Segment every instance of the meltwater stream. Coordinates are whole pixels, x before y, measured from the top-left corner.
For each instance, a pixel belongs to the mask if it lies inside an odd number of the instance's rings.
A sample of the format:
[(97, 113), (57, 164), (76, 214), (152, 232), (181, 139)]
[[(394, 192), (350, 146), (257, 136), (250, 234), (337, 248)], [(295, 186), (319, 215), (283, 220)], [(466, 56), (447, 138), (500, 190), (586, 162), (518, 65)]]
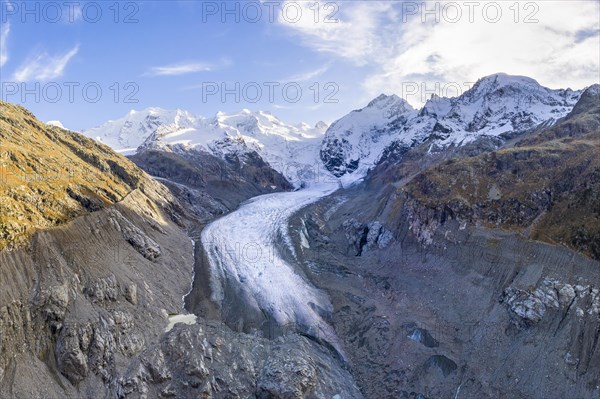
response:
[(342, 354), (331, 327), (321, 317), (322, 312), (332, 312), (332, 306), (327, 295), (297, 273), (294, 266), (283, 259), (276, 246), (277, 242), (287, 245), (293, 251), (288, 230), (288, 220), (295, 211), (335, 191), (339, 186), (334, 183), (322, 183), (298, 191), (269, 194), (253, 198), (245, 203), (237, 210), (209, 224), (202, 232), (201, 241), (210, 263), (212, 299), (217, 305), (226, 302), (227, 286), (234, 286), (235, 291), (243, 293), (244, 305), (262, 312), (282, 326), (294, 324), (304, 333), (320, 338), (332, 345)]

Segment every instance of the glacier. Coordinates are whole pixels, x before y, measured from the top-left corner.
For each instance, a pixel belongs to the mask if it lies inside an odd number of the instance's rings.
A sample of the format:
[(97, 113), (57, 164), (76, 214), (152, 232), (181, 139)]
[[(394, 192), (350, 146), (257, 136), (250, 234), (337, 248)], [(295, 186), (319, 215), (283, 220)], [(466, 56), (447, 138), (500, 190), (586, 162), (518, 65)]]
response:
[[(209, 260), (211, 272), (210, 283), (212, 292), (210, 297), (217, 305), (227, 302), (225, 284), (230, 284), (241, 290), (247, 306), (266, 314), (281, 326), (294, 325), (305, 333), (319, 338), (327, 342), (342, 353), (334, 331), (324, 319), (324, 314), (332, 312), (333, 308), (328, 296), (322, 291), (313, 286), (307, 279), (298, 273), (294, 266), (284, 259), (280, 250), (288, 250), (294, 254), (288, 229), (288, 220), (293, 213), (338, 189), (338, 184), (334, 182), (322, 182), (298, 191), (269, 194), (253, 198), (245, 203), (237, 210), (207, 225), (201, 234), (201, 242)], [(285, 247), (278, 247), (278, 242)]]

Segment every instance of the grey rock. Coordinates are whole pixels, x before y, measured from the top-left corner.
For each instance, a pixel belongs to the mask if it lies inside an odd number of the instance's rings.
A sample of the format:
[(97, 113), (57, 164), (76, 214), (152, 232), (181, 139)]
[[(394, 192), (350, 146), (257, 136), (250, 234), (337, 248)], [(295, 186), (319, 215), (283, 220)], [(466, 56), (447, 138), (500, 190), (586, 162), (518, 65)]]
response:
[(370, 250), (375, 249), (383, 249), (390, 245), (393, 240), (393, 234), (383, 226), (383, 224), (378, 221), (374, 221), (369, 223), (367, 227), (369, 230), (367, 237), (367, 246)]
[(355, 219), (348, 219), (343, 222), (342, 226), (345, 233), (345, 236), (353, 254), (360, 257), (364, 252), (379, 249), (383, 249), (390, 245), (393, 240), (393, 234), (383, 226), (383, 224), (378, 221), (369, 222), (368, 224), (362, 223)]
[(433, 367), (438, 368), (443, 374), (445, 378), (450, 374), (456, 371), (458, 367), (454, 361), (443, 355), (434, 355), (429, 357), (425, 364), (426, 369)]
[(58, 368), (60, 371), (71, 383), (76, 384), (86, 378), (88, 371), (87, 357), (83, 352), (81, 348), (79, 334), (76, 328), (71, 328), (67, 327), (62, 330), (56, 345), (56, 357)]
[(347, 241), (351, 248), (354, 255), (361, 256), (363, 248), (367, 241), (368, 229), (366, 225), (360, 222), (355, 219), (349, 219), (344, 221), (342, 226), (344, 230)]
[(93, 302), (116, 301), (119, 293), (118, 284), (115, 276), (116, 275), (112, 274), (105, 278), (101, 278), (94, 281), (89, 282), (86, 286), (84, 290), (84, 294), (87, 295)]
[(377, 244), (379, 249), (383, 249), (388, 247), (393, 241), (394, 237), (392, 232), (384, 228), (380, 234), (377, 240)]
[(546, 311), (546, 308), (543, 302), (536, 296), (532, 293), (513, 288), (509, 288), (504, 291), (504, 300), (513, 314), (528, 324), (536, 324), (542, 319)]
[(122, 234), (125, 240), (138, 252), (148, 260), (154, 260), (159, 257), (162, 253), (161, 249), (158, 243), (144, 233), (141, 229), (134, 225), (128, 220), (117, 210), (111, 208), (111, 222)]
[(135, 324), (132, 315), (123, 311), (116, 311), (113, 313), (115, 328), (115, 339), (117, 346), (122, 353), (130, 357), (140, 352), (144, 345), (144, 337), (134, 329)]
[(140, 230), (133, 226), (134, 227), (124, 227), (123, 232), (124, 237), (141, 255), (150, 260), (158, 258), (162, 253), (159, 245), (155, 241), (151, 239), (147, 236)]
[(367, 246), (369, 249), (373, 249), (377, 247), (378, 239), (383, 229), (383, 225), (377, 221), (372, 221), (367, 226), (368, 230), (367, 237)]
[(95, 328), (94, 340), (92, 343), (90, 350), (90, 362), (95, 372), (101, 376), (106, 381), (110, 380), (114, 374), (114, 358), (117, 351), (116, 342), (111, 330), (104, 320), (101, 320), (100, 325)]
[(258, 381), (257, 388), (257, 399), (273, 399), (277, 398), (294, 399), (301, 399), (306, 397), (314, 388), (317, 382), (317, 375), (316, 366), (312, 360), (307, 354), (297, 350), (276, 350), (274, 356), (270, 356), (264, 366)]
[(41, 314), (47, 324), (55, 331), (59, 330), (62, 326), (62, 322), (64, 319), (68, 309), (69, 303), (69, 289), (68, 285), (64, 284), (59, 286), (52, 286), (41, 290), (37, 298), (37, 303), (41, 310)]
[(413, 341), (418, 342), (429, 348), (438, 347), (440, 343), (430, 334), (428, 330), (421, 328), (415, 328), (408, 334), (408, 338), (412, 339)]
[(164, 354), (160, 348), (156, 348), (151, 351), (147, 358), (144, 359), (144, 363), (148, 370), (149, 370), (150, 376), (153, 382), (161, 383), (168, 380), (172, 377), (171, 373), (167, 367), (165, 360)]
[(573, 287), (574, 286), (568, 285), (570, 284), (566, 284), (561, 286), (558, 290), (559, 300), (560, 305), (563, 306), (569, 306), (576, 296), (576, 293)]
[(125, 288), (125, 297), (131, 304), (136, 305), (138, 304), (137, 285), (132, 283)]

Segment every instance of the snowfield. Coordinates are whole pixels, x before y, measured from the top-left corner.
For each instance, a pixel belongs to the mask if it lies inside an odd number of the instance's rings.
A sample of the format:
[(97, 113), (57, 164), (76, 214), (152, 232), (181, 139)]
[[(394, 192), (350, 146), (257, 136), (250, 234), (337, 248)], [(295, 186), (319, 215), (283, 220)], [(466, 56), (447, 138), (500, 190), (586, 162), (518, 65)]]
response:
[(300, 191), (269, 194), (253, 198), (244, 204), (237, 210), (209, 224), (202, 233), (201, 241), (210, 262), (211, 276), (212, 300), (219, 304), (226, 302), (224, 285), (227, 283), (239, 289), (248, 303), (247, 306), (260, 310), (274, 319), (279, 325), (284, 326), (294, 323), (306, 332), (318, 335), (334, 346), (341, 352), (332, 329), (323, 319), (320, 313), (333, 311), (328, 295), (314, 287), (311, 283), (297, 273), (293, 265), (285, 261), (280, 254), (277, 244), (286, 246), (293, 253), (288, 228), (288, 220), (295, 211), (335, 191), (338, 187), (337, 183), (318, 183)]

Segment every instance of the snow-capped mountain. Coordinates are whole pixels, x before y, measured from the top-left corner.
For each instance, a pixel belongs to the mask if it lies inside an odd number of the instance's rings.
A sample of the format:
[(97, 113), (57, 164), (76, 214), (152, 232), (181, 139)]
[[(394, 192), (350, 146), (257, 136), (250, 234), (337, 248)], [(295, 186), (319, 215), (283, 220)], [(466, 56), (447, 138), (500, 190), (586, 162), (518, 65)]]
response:
[(128, 155), (134, 154), (139, 146), (144, 143), (147, 138), (156, 131), (158, 127), (166, 125), (175, 126), (179, 129), (189, 128), (195, 125), (198, 120), (198, 117), (186, 111), (180, 109), (172, 110), (168, 110), (152, 107), (141, 111), (131, 110), (128, 114), (121, 118), (115, 120), (111, 120), (98, 127), (85, 130), (82, 132), (87, 136), (93, 138), (109, 146), (121, 154)]
[(429, 139), (443, 148), (453, 144), (460, 145), (471, 142), (482, 136), (499, 136), (524, 132), (543, 124), (552, 124), (569, 113), (583, 92), (567, 89), (553, 90), (542, 86), (535, 80), (527, 77), (496, 74), (481, 79), (470, 89), (458, 97), (450, 98), (432, 97), (418, 113), (399, 97), (381, 95), (361, 110), (354, 111), (333, 123), (326, 133), (321, 150), (321, 157), (328, 170), (338, 177), (348, 173), (362, 175), (380, 159), (384, 149), (393, 143), (411, 146)]
[(56, 120), (50, 120), (52, 121), (47, 121), (46, 124), (48, 125), (57, 127), (65, 129), (63, 128), (65, 128), (63, 124), (60, 121)]
[(327, 131), (320, 151), (321, 157), (327, 169), (337, 176), (356, 172), (357, 176), (366, 173), (367, 169), (375, 163), (383, 151), (392, 141), (396, 140), (402, 126), (417, 115), (417, 111), (409, 105), (406, 101), (395, 95), (387, 96), (382, 94), (368, 104), (365, 108), (353, 111), (344, 117), (333, 123)]
[(526, 131), (543, 123), (552, 124), (569, 113), (583, 92), (566, 89), (553, 90), (542, 86), (535, 80), (527, 77), (496, 74), (481, 79), (468, 91), (456, 98), (434, 98), (428, 101), (419, 114), (420, 118), (414, 121), (416, 129), (425, 129), (439, 123), (436, 130), (444, 139), (444, 144), (474, 141), (480, 135), (496, 136), (511, 132), (517, 133)]
[(506, 138), (522, 133), (541, 125), (552, 124), (569, 113), (583, 92), (566, 89), (553, 90), (542, 86), (529, 77), (494, 74), (481, 79), (471, 88), (460, 96), (452, 98), (433, 97), (418, 111), (397, 95), (380, 95), (363, 108), (351, 112), (328, 127), (323, 121), (312, 127), (306, 124), (292, 125), (283, 122), (269, 112), (244, 110), (231, 114), (219, 113), (208, 119), (183, 110), (165, 110), (158, 108), (149, 108), (142, 111), (132, 111), (123, 117), (83, 132), (126, 155), (151, 149), (167, 151), (204, 151), (223, 158), (233, 153), (242, 159), (253, 150), (297, 187), (320, 176), (344, 176), (345, 182), (360, 179), (371, 168), (377, 164), (385, 150), (394, 144), (403, 147), (411, 147), (429, 140), (433, 148), (442, 149), (454, 145), (463, 145), (484, 136)]
[(102, 142), (127, 155), (148, 150), (178, 151), (204, 151), (223, 158), (231, 154), (240, 156), (255, 151), (276, 170), (282, 173), (291, 182), (297, 186), (314, 179), (322, 172), (319, 150), (327, 125), (320, 121), (314, 128), (304, 123), (297, 125), (288, 125), (270, 113), (262, 111), (254, 112), (245, 109), (238, 113), (228, 114), (221, 112), (211, 118), (200, 117), (183, 110), (170, 111), (157, 108), (149, 108), (142, 111), (132, 111), (124, 117), (114, 121), (110, 121), (97, 128), (86, 130), (85, 134)]

